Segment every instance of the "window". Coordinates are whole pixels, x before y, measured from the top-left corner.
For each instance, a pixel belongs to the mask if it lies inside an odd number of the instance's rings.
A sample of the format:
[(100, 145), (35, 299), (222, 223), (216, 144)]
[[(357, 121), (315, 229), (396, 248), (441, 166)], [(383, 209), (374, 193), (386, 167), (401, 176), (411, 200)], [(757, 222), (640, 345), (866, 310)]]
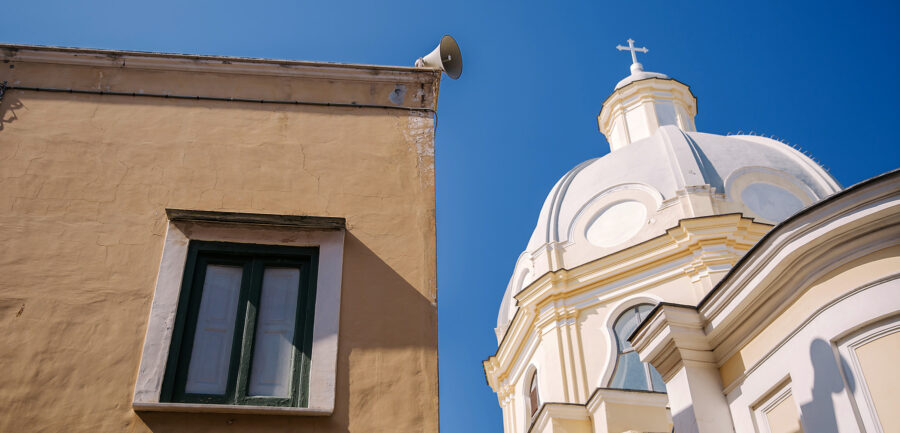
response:
[(306, 407), (318, 260), (318, 248), (262, 245), (203, 241), (191, 241), (189, 245), (174, 330), (160, 400), (166, 402), (299, 407)]
[(535, 370), (531, 375), (529, 382), (528, 388), (528, 408), (529, 420), (533, 420), (534, 417), (540, 407), (540, 401), (538, 393), (537, 382), (537, 373)]
[[(345, 223), (344, 218), (166, 209), (168, 223), (131, 406), (137, 411), (276, 414), (302, 416), (332, 415), (335, 403)], [(203, 306), (203, 290), (209, 265), (214, 266), (209, 281), (220, 283), (238, 279), (236, 267), (240, 268), (240, 288), (235, 303), (233, 320), (222, 320), (222, 334), (231, 336), (212, 348), (197, 348), (202, 364), (202, 356), (217, 352), (228, 365), (216, 365), (208, 371), (221, 371), (218, 382), (209, 377), (205, 389), (188, 379), (193, 349), (196, 323)], [(272, 339), (266, 329), (267, 317), (280, 314), (257, 302), (272, 298), (266, 292), (265, 267), (301, 269), (303, 264), (309, 264), (299, 275), (295, 314), (283, 316), (294, 323), (293, 335), (275, 332)], [(265, 369), (265, 362), (277, 364), (288, 359), (292, 369)], [(273, 271), (271, 277), (296, 278), (296, 271)], [(254, 363), (271, 377), (258, 376), (252, 390)], [(205, 251), (200, 245), (226, 245), (225, 251), (214, 248)], [(254, 315), (263, 317), (246, 320), (251, 307)], [(191, 320), (191, 293), (196, 297)], [(286, 357), (278, 351), (290, 349), (291, 355)], [(220, 301), (225, 298), (210, 296), (209, 300)], [(289, 326), (271, 330), (290, 330)], [(210, 321), (200, 317), (202, 324)]]
[(655, 368), (648, 364), (640, 361), (639, 357), (627, 339), (647, 316), (654, 306), (650, 304), (641, 304), (629, 308), (619, 316), (614, 324), (613, 328), (618, 348), (618, 354), (616, 360), (616, 367), (610, 384), (611, 388), (665, 392), (665, 385), (660, 375)]

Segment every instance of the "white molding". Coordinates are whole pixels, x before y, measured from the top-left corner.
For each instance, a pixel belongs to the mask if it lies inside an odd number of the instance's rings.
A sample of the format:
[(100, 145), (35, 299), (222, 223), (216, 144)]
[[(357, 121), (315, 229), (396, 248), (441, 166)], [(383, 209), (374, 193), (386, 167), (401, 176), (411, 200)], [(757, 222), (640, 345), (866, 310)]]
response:
[(789, 272), (790, 268), (821, 270), (825, 267), (836, 266), (862, 251), (887, 247), (900, 231), (900, 214), (896, 211), (900, 204), (900, 197), (897, 193), (900, 177), (892, 176), (877, 184), (846, 195), (778, 227), (778, 232), (757, 246), (757, 251), (723, 280), (717, 290), (699, 306), (701, 314), (707, 321), (707, 333), (716, 347), (717, 355), (725, 359), (753, 335), (736, 335), (737, 330), (746, 333), (748, 329), (762, 329), (778, 312), (770, 309), (786, 308), (791, 298), (800, 295), (813, 281), (813, 276), (822, 272)]
[(224, 413), (229, 411), (227, 405), (184, 405), (180, 403), (161, 404), (160, 397), (179, 299), (189, 241), (196, 240), (295, 246), (319, 246), (319, 266), (317, 279), (315, 313), (308, 389), (309, 397), (307, 411), (293, 411), (296, 415), (330, 413), (334, 410), (344, 235), (344, 230), (300, 230), (281, 227), (265, 227), (236, 224), (175, 222), (169, 221), (161, 262), (147, 327), (133, 400), (134, 410), (171, 410), (175, 405), (184, 410), (213, 411), (220, 407)]
[[(724, 193), (734, 201), (740, 201), (740, 194), (744, 188), (751, 183), (760, 182), (766, 182), (783, 188), (790, 192), (803, 202), (804, 207), (808, 207), (813, 203), (823, 198), (808, 185), (789, 173), (785, 171), (762, 166), (746, 166), (733, 171), (724, 181)], [(753, 179), (755, 174), (760, 179)], [(828, 190), (827, 193), (833, 193), (833, 190)]]
[[(776, 385), (768, 398), (757, 404), (753, 408), (754, 420), (760, 433), (771, 433), (771, 427), (768, 422), (768, 413), (785, 400), (792, 396), (790, 379), (789, 378)], [(799, 416), (800, 408), (795, 406), (796, 411)], [(796, 405), (796, 401), (793, 403)]]
[(544, 403), (536, 417), (526, 431), (530, 433), (536, 433), (545, 431), (549, 423), (554, 419), (559, 419), (580, 420), (589, 421), (590, 417), (584, 405), (569, 403)]
[[(864, 291), (880, 285), (890, 283), (900, 279), (900, 272), (877, 280), (851, 290), (818, 308), (806, 319), (791, 331), (768, 351), (756, 362), (749, 366), (745, 366), (745, 371), (731, 382), (723, 391), (727, 394), (739, 386), (744, 380), (755, 372), (759, 367), (763, 365), (796, 336), (803, 331), (820, 316), (830, 309), (837, 306), (846, 300)], [(731, 355), (726, 356), (728, 357), (720, 358), (723, 361), (730, 359)], [(843, 333), (845, 334), (853, 331), (848, 331)]]
[(857, 386), (851, 392), (858, 413), (867, 431), (874, 433), (884, 433), (872, 398), (869, 390), (867, 381), (858, 359), (856, 349), (870, 342), (880, 338), (900, 331), (900, 314), (892, 317), (874, 325), (865, 326), (860, 330), (856, 330), (855, 334), (845, 338), (837, 343), (838, 353), (848, 360)]
[[(502, 336), (496, 352), (483, 363), (488, 382), (495, 391), (503, 381), (497, 381), (501, 377), (516, 377), (521, 371), (522, 357), (528, 357), (530, 351), (526, 349), (535, 324), (541, 324), (540, 319), (550, 306), (546, 304), (541, 311), (532, 311), (534, 306), (541, 305), (549, 297), (561, 297), (562, 306), (574, 313), (635, 293), (685, 275), (690, 276), (697, 271), (696, 267), (707, 268), (720, 264), (706, 261), (712, 257), (703, 242), (712, 239), (721, 244), (723, 251), (729, 251), (729, 266), (748, 250), (765, 232), (771, 226), (757, 223), (737, 214), (727, 214), (681, 220), (662, 235), (602, 258), (571, 269), (545, 273), (539, 276), (513, 298), (517, 303), (516, 311)], [(604, 382), (586, 384), (599, 385)]]
[[(894, 278), (869, 284), (853, 290), (836, 302), (824, 306), (790, 336), (733, 382), (725, 391), (734, 421), (736, 433), (753, 432), (752, 413), (748, 409), (770, 393), (773, 384), (781, 382), (786, 376), (791, 378), (791, 386), (795, 401), (801, 408), (800, 414), (805, 431), (816, 431), (827, 426), (848, 432), (864, 431), (855, 415), (856, 408), (845, 381), (841, 390), (831, 392), (831, 398), (827, 400), (816, 399), (813, 394), (819, 368), (834, 369), (834, 374), (841, 375), (841, 357), (835, 349), (835, 341), (842, 336), (883, 319), (895, 316), (900, 309), (900, 297), (895, 296), (900, 286), (900, 280)], [(805, 414), (804, 405), (819, 406), (823, 404), (828, 405), (835, 415), (837, 424), (820, 424), (829, 421), (810, 418)], [(813, 341), (825, 341), (830, 347), (829, 356), (831, 365), (816, 366), (815, 362), (824, 362), (825, 358), (814, 360), (810, 352)]]
[(309, 408), (287, 407), (256, 406), (180, 403), (133, 403), (133, 407), (134, 411), (161, 412), (215, 413), (253, 414), (266, 415), (320, 416), (327, 416), (333, 412), (326, 409)]
[(637, 305), (646, 304), (657, 305), (664, 300), (658, 296), (648, 293), (639, 293), (624, 298), (613, 306), (605, 319), (602, 331), (607, 343), (608, 351), (607, 361), (604, 365), (597, 387), (609, 387), (616, 364), (618, 353), (618, 345), (614, 335), (613, 328), (616, 319), (628, 309)]
[(597, 388), (587, 401), (585, 405), (589, 413), (594, 414), (597, 410), (601, 403), (605, 402), (638, 406), (647, 406), (668, 407), (668, 397), (666, 393), (651, 391), (641, 391), (621, 389), (603, 388)]

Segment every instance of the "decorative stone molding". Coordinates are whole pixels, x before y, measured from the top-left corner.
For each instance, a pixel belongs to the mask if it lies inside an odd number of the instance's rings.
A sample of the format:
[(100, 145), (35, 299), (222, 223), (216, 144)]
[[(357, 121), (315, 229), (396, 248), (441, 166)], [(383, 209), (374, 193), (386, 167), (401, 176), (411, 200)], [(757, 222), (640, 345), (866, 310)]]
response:
[[(725, 360), (782, 310), (807, 289), (813, 281), (841, 264), (885, 246), (885, 240), (900, 238), (900, 174), (899, 169), (847, 189), (789, 218), (768, 234), (747, 254), (699, 304), (698, 309), (707, 322), (707, 334), (719, 360)], [(802, 268), (803, 272), (789, 271)]]
[(598, 125), (601, 132), (606, 136), (612, 152), (635, 141), (652, 136), (662, 125), (674, 125), (685, 131), (697, 131), (693, 120), (697, 113), (697, 101), (688, 86), (674, 79), (660, 78), (649, 78), (644, 80), (634, 81), (615, 91), (604, 101), (602, 110), (598, 116)]
[(659, 304), (629, 340), (644, 362), (648, 362), (654, 366), (666, 382), (670, 381), (680, 368), (687, 364), (716, 367), (714, 354), (703, 330), (703, 322), (695, 308), (690, 306), (665, 303)]
[(585, 406), (592, 419), (594, 432), (619, 432), (626, 431), (653, 432), (670, 432), (672, 428), (672, 422), (671, 415), (668, 409), (668, 398), (665, 393), (604, 388), (597, 388), (588, 400)]
[[(167, 209), (169, 219), (161, 262), (147, 327), (133, 400), (134, 410), (155, 411), (249, 413), (269, 413), (303, 415), (329, 415), (334, 411), (344, 239), (343, 219), (313, 217), (191, 211)], [(170, 403), (160, 401), (161, 390), (174, 328), (175, 319), (189, 244), (191, 240), (297, 246), (315, 246), (319, 248), (319, 262), (308, 389), (309, 395), (308, 408), (288, 407), (273, 408), (252, 406)]]
[[(682, 275), (688, 275), (704, 281), (703, 290), (711, 289), (718, 275), (723, 274), (770, 229), (770, 225), (757, 223), (737, 213), (681, 220), (663, 235), (572, 269), (563, 269), (541, 275), (514, 297), (518, 307), (498, 346), (497, 352), (483, 363), (487, 380), (494, 390), (508, 378), (521, 376), (522, 357), (532, 353), (524, 348), (535, 334), (541, 334), (549, 327), (555, 327), (560, 319), (573, 318), (586, 309), (607, 301), (612, 297), (618, 298), (634, 292), (638, 292)], [(706, 293), (695, 289), (698, 300)]]
[(556, 431), (552, 427), (553, 421), (581, 421), (585, 423), (589, 422), (590, 418), (584, 405), (579, 404), (559, 403), (544, 403), (527, 431), (529, 433), (550, 433)]

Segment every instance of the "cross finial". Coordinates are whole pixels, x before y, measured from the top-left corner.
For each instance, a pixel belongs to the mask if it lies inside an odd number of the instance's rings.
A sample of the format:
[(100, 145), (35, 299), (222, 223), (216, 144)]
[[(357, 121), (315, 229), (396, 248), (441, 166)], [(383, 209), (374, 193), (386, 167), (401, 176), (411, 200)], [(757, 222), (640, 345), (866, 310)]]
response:
[(628, 42), (628, 47), (617, 45), (617, 49), (621, 51), (630, 51), (631, 53), (633, 63), (631, 68), (634, 69), (643, 70), (641, 64), (637, 60), (636, 56), (636, 52), (648, 53), (646, 52), (650, 51), (645, 47), (636, 48), (634, 45), (634, 40), (630, 38), (626, 41)]

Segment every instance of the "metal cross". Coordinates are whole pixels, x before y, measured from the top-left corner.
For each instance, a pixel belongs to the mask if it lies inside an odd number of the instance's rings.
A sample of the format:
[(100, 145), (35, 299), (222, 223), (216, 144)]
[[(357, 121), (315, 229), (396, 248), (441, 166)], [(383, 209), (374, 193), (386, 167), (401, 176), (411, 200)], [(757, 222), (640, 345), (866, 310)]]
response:
[(649, 51), (646, 47), (636, 48), (634, 45), (634, 40), (629, 38), (627, 41), (629, 45), (626, 47), (621, 45), (617, 45), (617, 49), (621, 51), (630, 51), (631, 53), (633, 64), (638, 64), (636, 57), (636, 52), (646, 53)]

